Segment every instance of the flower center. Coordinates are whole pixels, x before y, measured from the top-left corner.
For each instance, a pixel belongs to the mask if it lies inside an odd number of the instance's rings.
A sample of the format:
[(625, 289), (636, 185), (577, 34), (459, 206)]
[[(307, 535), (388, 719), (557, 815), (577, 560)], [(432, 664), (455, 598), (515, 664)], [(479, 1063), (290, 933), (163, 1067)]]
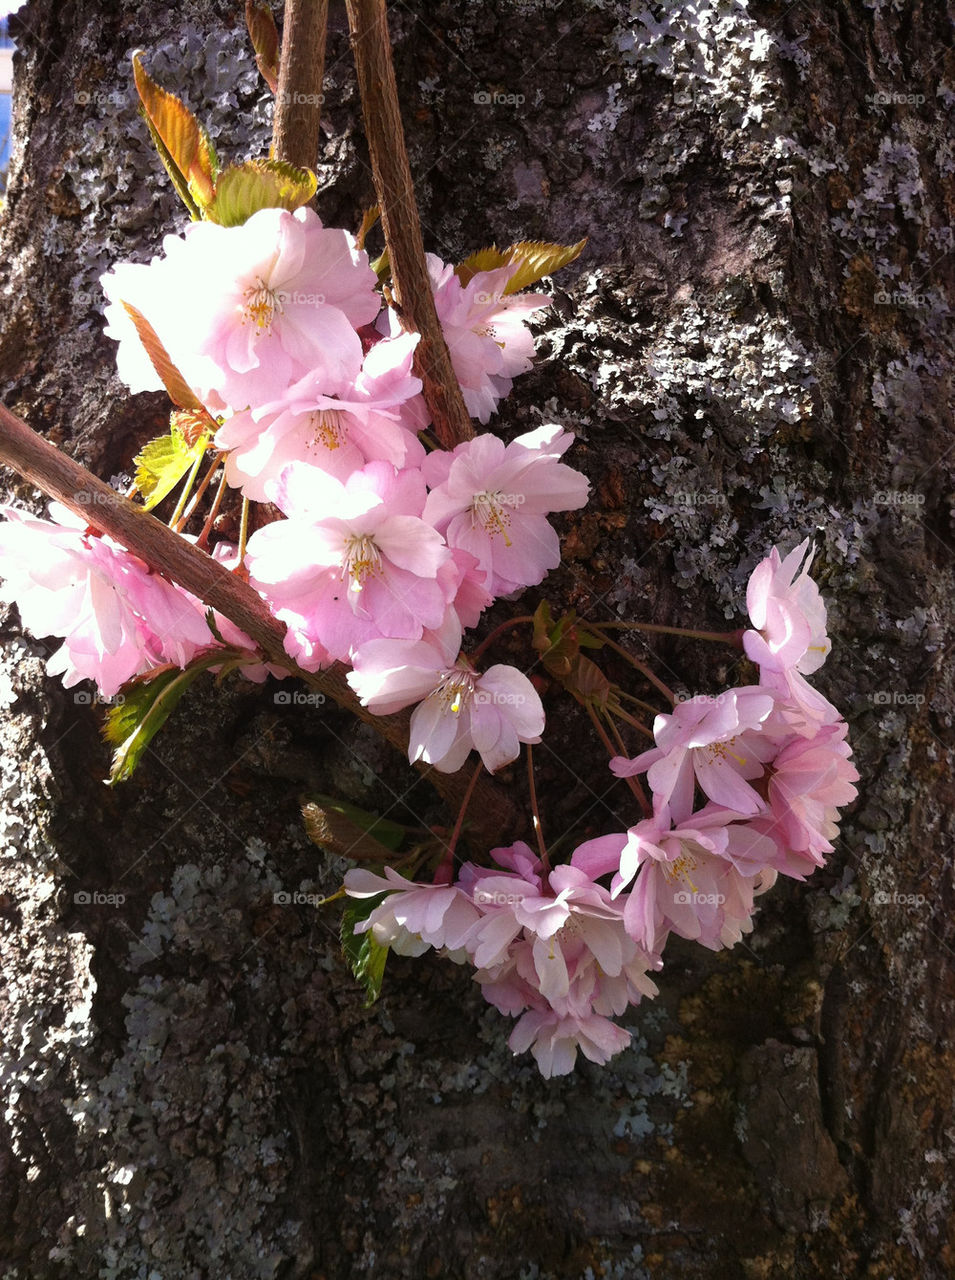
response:
[(360, 592), (368, 575), (380, 573), (381, 567), (381, 554), (371, 535), (352, 535), (346, 540), (343, 559), (342, 578), (349, 576), (351, 580), (349, 586), (349, 591)]
[(473, 496), (471, 507), (472, 517), (480, 521), (487, 533), (493, 537), (501, 534), (507, 547), (512, 544), (507, 531), (510, 524), (511, 514), (503, 494), (499, 491), (482, 491)]
[(660, 864), (666, 878), (671, 884), (681, 882), (687, 884), (694, 893), (698, 892), (697, 886), (693, 882), (690, 874), (698, 865), (697, 860), (685, 846), (683, 846), (683, 853), (671, 862), (664, 862)]
[(449, 711), (456, 715), (468, 707), (473, 699), (475, 689), (473, 672), (457, 667), (443, 672), (441, 681), (431, 696), (438, 697)]
[(346, 432), (340, 411), (325, 409), (311, 412), (309, 416), (309, 426), (313, 433), (311, 443), (323, 445), (327, 450), (333, 450), (341, 447), (345, 440)]
[(705, 758), (709, 763), (722, 762), (729, 757), (736, 761), (741, 766), (746, 764), (748, 758), (730, 750), (731, 745), (736, 742), (736, 735), (723, 742), (715, 742), (707, 745), (701, 749), (705, 754)]
[(243, 323), (252, 319), (258, 329), (271, 333), (272, 324), (276, 313), (281, 315), (284, 309), (281, 295), (269, 287), (262, 278), (258, 276), (256, 284), (245, 291), (245, 316)]

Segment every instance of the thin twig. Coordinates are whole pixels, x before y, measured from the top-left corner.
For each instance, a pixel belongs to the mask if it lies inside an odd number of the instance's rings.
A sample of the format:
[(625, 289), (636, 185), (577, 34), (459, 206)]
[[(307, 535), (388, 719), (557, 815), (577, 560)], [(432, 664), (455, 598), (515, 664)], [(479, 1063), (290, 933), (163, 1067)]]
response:
[[(345, 679), (346, 669), (340, 662), (317, 674), (302, 670), (284, 649), (285, 629), (250, 585), (165, 525), (152, 514), (125, 498), (48, 442), (4, 406), (0, 404), (0, 461), (16, 470), (24, 478), (198, 598), (239, 627), (263, 653), (268, 661), (289, 671), (370, 726), (403, 753), (407, 753), (409, 715), (375, 716), (362, 706)], [(474, 825), (480, 838), (497, 845), (503, 833), (512, 831), (516, 818), (515, 807), (509, 795), (490, 778), (482, 780)], [(425, 767), (423, 771), (452, 809), (458, 808), (465, 785), (460, 774), (443, 774)]]
[(386, 0), (346, 0), (369, 152), (394, 284), (395, 298), (402, 327), (422, 335), (415, 354), (414, 369), (423, 382), (423, 392), (440, 444), (449, 449), (475, 434), (437, 314), (426, 262), (419, 217), (402, 124), (386, 14)]
[(314, 169), (318, 160), (327, 16), (327, 0), (286, 0), (284, 14), (278, 85), (276, 90), (273, 123), (273, 157), (299, 167)]

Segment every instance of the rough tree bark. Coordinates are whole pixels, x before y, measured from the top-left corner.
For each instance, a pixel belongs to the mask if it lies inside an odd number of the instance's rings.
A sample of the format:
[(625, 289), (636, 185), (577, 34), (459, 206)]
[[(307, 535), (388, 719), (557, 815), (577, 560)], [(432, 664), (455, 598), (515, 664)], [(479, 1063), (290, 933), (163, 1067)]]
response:
[[(297, 804), (309, 788), (441, 820), (440, 806), (367, 729), (315, 706), (276, 705), (271, 689), (202, 690), (185, 702), (131, 784), (108, 791), (96, 713), (43, 675), (48, 648), (5, 623), (0, 915), (3, 943), (0, 1274), (10, 1278), (509, 1277), (943, 1278), (955, 1272), (952, 1233), (952, 679), (951, 341), (945, 297), (952, 273), (952, 10), (940, 0), (799, 0), (793, 5), (724, 0), (579, 0), (409, 1), (391, 7), (398, 77), (427, 243), (450, 260), (493, 240), (591, 237), (585, 256), (557, 282), (555, 308), (540, 321), (540, 359), (494, 423), (508, 433), (551, 417), (579, 435), (573, 458), (596, 482), (593, 508), (564, 524), (566, 561), (548, 594), (585, 615), (733, 627), (747, 572), (770, 544), (814, 532), (837, 645), (820, 684), (848, 712), (864, 790), (825, 872), (767, 896), (748, 944), (718, 955), (678, 944), (668, 951), (660, 998), (629, 1015), (634, 1047), (610, 1065), (549, 1083), (505, 1048), (507, 1026), (454, 965), (393, 959), (381, 1003), (366, 1012), (338, 954), (334, 910), (273, 903), (277, 890), (325, 893), (342, 873), (304, 840)], [(4, 402), (108, 479), (162, 423), (162, 397), (127, 398), (115, 375), (96, 277), (117, 257), (147, 259), (179, 215), (134, 109), (127, 53), (144, 46), (150, 71), (197, 109), (228, 157), (266, 149), (269, 111), (235, 3), (30, 0), (17, 23), (16, 144), (8, 204), (0, 219), (0, 380)], [(547, 745), (536, 752), (547, 829), (595, 835), (634, 814), (575, 710), (553, 700)], [(342, 9), (332, 5), (323, 118), (322, 217), (355, 227), (372, 191)], [(735, 673), (697, 645), (663, 639), (649, 648), (683, 686), (703, 690)]]

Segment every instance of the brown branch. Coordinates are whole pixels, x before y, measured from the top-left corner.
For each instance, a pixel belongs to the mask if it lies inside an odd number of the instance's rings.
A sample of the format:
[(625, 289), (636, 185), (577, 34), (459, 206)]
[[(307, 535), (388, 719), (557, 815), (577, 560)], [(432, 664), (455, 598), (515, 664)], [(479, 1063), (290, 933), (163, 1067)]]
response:
[[(370, 726), (400, 751), (407, 753), (409, 715), (375, 716), (362, 706), (345, 678), (347, 669), (341, 663), (316, 674), (300, 669), (284, 650), (285, 626), (273, 617), (252, 587), (167, 527), (153, 515), (121, 495), (49, 443), (4, 406), (0, 404), (0, 462), (9, 465), (32, 484), (55, 499), (231, 621), (250, 637), (269, 661), (284, 668)], [(514, 807), (508, 795), (489, 778), (482, 781), (474, 825), (482, 839), (497, 845), (514, 820)], [(462, 773), (447, 775), (428, 768), (420, 769), (454, 812), (459, 808), (468, 782)]]
[(366, 133), (399, 314), (403, 328), (422, 334), (413, 365), (423, 384), (423, 393), (440, 443), (447, 449), (474, 437), (475, 431), (458, 383), (436, 310), (426, 263), (420, 223), (402, 125), (384, 0), (346, 0)]
[(314, 169), (318, 160), (328, 0), (286, 0), (284, 15), (278, 84), (275, 96), (272, 149), (274, 158), (299, 167)]

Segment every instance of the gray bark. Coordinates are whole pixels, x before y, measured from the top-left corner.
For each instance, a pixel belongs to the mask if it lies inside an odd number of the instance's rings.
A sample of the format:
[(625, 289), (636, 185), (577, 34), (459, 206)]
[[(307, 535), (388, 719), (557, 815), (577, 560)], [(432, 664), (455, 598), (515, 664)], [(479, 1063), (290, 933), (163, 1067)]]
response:
[[(827, 868), (805, 884), (783, 882), (764, 900), (748, 943), (720, 954), (671, 943), (658, 999), (629, 1013), (634, 1047), (610, 1064), (547, 1083), (505, 1047), (509, 1022), (487, 1008), (465, 971), (433, 959), (391, 960), (381, 1003), (367, 1011), (339, 956), (334, 911), (273, 904), (277, 889), (329, 892), (342, 873), (305, 840), (297, 803), (310, 787), (388, 811), (412, 779), (390, 748), (324, 709), (276, 706), (269, 689), (201, 689), (184, 703), (130, 784), (108, 791), (96, 712), (43, 675), (50, 646), (5, 624), (0, 916), (3, 948), (0, 1276), (38, 1278), (482, 1277), (941, 1278), (953, 1274), (951, 1152), (953, 1079), (951, 673), (951, 374), (952, 170), (951, 7), (938, 0), (804, 0), (788, 7), (720, 0), (630, 6), (622, 0), (414, 2), (391, 9), (399, 83), (428, 246), (451, 261), (493, 240), (590, 238), (584, 258), (556, 282), (556, 307), (540, 322), (540, 364), (519, 383), (496, 425), (525, 430), (547, 414), (579, 435), (573, 458), (596, 482), (593, 507), (564, 524), (566, 559), (547, 595), (595, 620), (624, 616), (718, 628), (738, 625), (746, 575), (771, 544), (814, 534), (836, 647), (818, 682), (849, 716), (862, 790)], [(0, 380), (6, 404), (107, 479), (164, 423), (161, 396), (128, 398), (116, 377), (96, 278), (116, 258), (147, 259), (182, 218), (134, 110), (128, 51), (142, 46), (157, 80), (186, 97), (229, 158), (265, 153), (270, 122), (237, 5), (31, 0), (19, 18), (14, 166), (1, 226)], [(547, 829), (593, 835), (636, 818), (575, 710), (554, 699), (539, 779)], [(334, 5), (327, 57), (322, 218), (352, 227), (373, 198), (342, 14)], [(738, 673), (716, 650), (662, 640), (650, 652), (690, 692), (715, 688)], [(420, 818), (448, 821), (422, 783), (404, 802)]]

